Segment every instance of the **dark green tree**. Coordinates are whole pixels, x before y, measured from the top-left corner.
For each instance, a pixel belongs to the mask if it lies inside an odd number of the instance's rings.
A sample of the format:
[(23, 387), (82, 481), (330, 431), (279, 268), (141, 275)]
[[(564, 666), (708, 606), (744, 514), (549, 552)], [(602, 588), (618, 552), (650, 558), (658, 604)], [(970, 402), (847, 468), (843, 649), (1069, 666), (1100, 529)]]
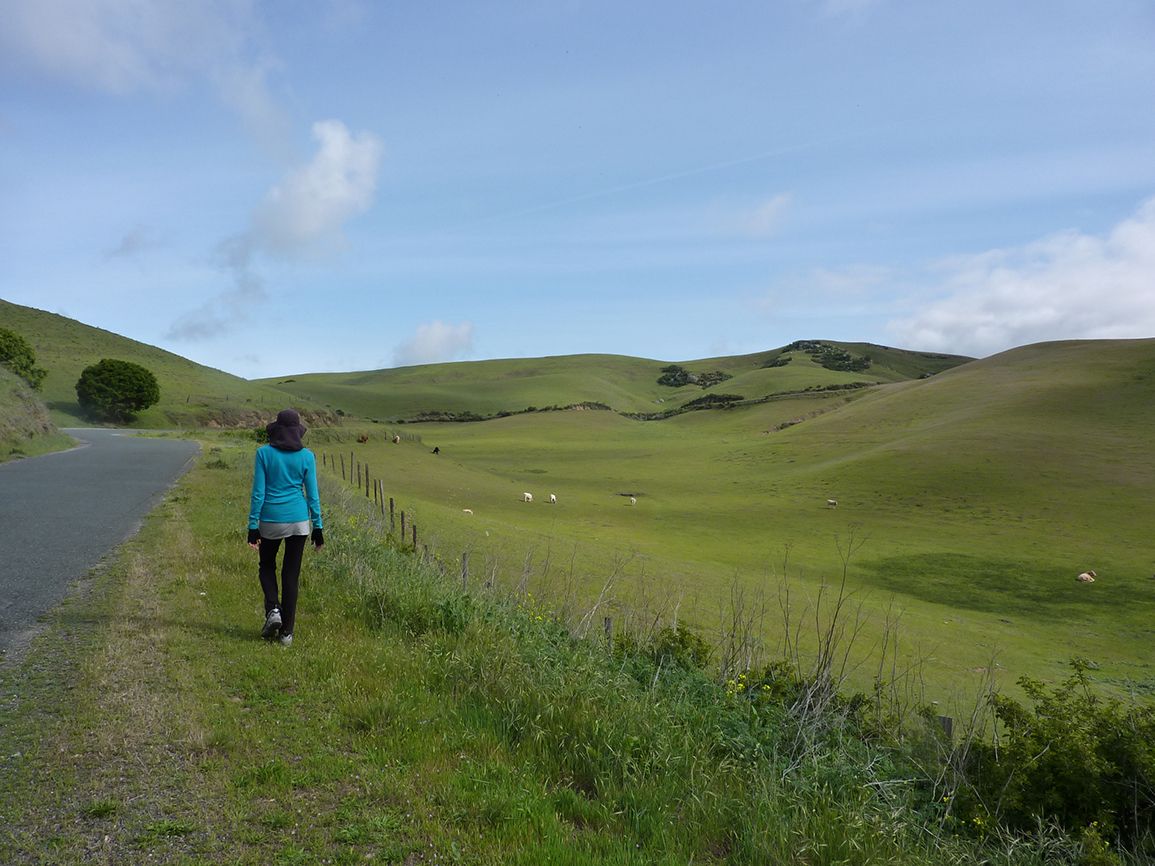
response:
[(114, 359), (105, 359), (84, 369), (76, 385), (76, 390), (80, 406), (90, 416), (118, 421), (130, 420), (136, 413), (157, 403), (160, 395), (159, 386), (153, 372), (132, 362)]
[(26, 381), (34, 389), (39, 390), (47, 371), (36, 366), (35, 354), (29, 343), (20, 335), (4, 328), (0, 328), (0, 364), (4, 365)]

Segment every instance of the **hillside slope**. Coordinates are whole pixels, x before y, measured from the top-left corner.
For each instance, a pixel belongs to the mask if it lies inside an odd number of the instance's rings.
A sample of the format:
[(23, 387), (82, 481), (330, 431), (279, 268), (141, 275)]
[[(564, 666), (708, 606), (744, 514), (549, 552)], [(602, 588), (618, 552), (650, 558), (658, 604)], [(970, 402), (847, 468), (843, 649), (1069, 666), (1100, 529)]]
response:
[(48, 410), (35, 392), (19, 377), (10, 372), (7, 368), (0, 366), (0, 463), (15, 457), (28, 456), (65, 447), (72, 441), (58, 431), (49, 418)]
[(161, 402), (142, 413), (133, 426), (150, 427), (215, 425), (226, 426), (250, 425), (266, 419), (291, 402), (290, 396), (273, 387), (254, 383), (219, 370), (205, 367), (172, 353), (56, 314), (0, 300), (0, 326), (19, 333), (33, 346), (39, 365), (48, 371), (41, 393), (57, 424), (87, 423), (76, 402), (75, 385), (83, 368), (109, 357), (140, 364), (153, 372), (160, 384)]
[[(1150, 491), (1155, 482), (1155, 455), (1150, 446), (1155, 419), (1155, 340), (1051, 342), (1018, 348), (924, 381), (892, 385), (865, 395), (849, 405), (768, 437), (760, 453), (768, 461), (794, 460), (789, 477), (801, 488), (829, 490), (839, 499), (839, 514), (854, 514), (877, 536), (901, 540), (876, 557), (867, 573), (871, 583), (963, 609), (1049, 620), (1104, 614), (1122, 609), (1155, 611), (1155, 588), (1151, 583), (1155, 552), (1150, 545)], [(1092, 593), (1078, 595), (1073, 576), (1086, 569), (1098, 569), (1103, 577)]]
[[(862, 383), (895, 382), (933, 374), (971, 360), (964, 357), (906, 351), (867, 344), (800, 341), (792, 346), (754, 354), (672, 363), (618, 355), (577, 355), (451, 363), (346, 373), (306, 374), (260, 380), (347, 414), (379, 419), (411, 419), (445, 413), (471, 413), (484, 417), (536, 407), (565, 406), (597, 402), (624, 413), (654, 413), (675, 409), (708, 394), (733, 394), (752, 400), (773, 394)], [(819, 363), (814, 346), (825, 347), (827, 357), (840, 351), (852, 359), (870, 358), (870, 366), (862, 370), (828, 368)], [(720, 371), (719, 382), (708, 387), (692, 382), (671, 386), (658, 381), (673, 365), (696, 377)]]

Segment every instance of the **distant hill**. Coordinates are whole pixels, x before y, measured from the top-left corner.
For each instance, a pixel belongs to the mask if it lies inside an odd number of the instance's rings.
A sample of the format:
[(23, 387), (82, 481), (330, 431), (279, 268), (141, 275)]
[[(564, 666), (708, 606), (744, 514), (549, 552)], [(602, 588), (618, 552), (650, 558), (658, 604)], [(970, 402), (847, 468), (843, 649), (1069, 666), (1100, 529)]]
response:
[(250, 426), (270, 417), (293, 400), (284, 391), (194, 363), (178, 355), (53, 313), (0, 300), (0, 326), (19, 333), (33, 346), (39, 366), (48, 370), (41, 394), (50, 411), (52, 420), (61, 425), (88, 423), (76, 403), (75, 384), (84, 368), (107, 357), (134, 362), (151, 370), (160, 382), (161, 402), (142, 413), (133, 426), (148, 427), (220, 425), (225, 426)]
[(909, 380), (932, 375), (972, 360), (959, 356), (909, 351), (870, 344), (823, 341), (799, 341), (789, 346), (760, 353), (672, 363), (628, 356), (591, 354), (435, 364), (364, 372), (303, 374), (259, 380), (342, 413), (381, 420), (408, 420), (470, 415), (485, 417), (543, 407), (597, 404), (619, 412), (645, 414), (669, 412), (714, 393), (755, 400), (775, 394)]

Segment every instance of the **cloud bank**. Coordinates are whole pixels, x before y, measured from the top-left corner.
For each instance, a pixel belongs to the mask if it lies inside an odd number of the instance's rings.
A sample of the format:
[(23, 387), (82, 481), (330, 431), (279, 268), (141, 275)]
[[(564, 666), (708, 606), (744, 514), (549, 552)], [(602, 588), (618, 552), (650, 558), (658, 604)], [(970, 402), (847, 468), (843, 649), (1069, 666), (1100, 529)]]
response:
[(319, 149), (308, 163), (290, 170), (283, 179), (272, 187), (254, 213), (248, 230), (221, 243), (216, 251), (217, 264), (231, 276), (234, 287), (174, 321), (166, 337), (177, 340), (198, 340), (212, 337), (247, 322), (250, 309), (267, 298), (263, 281), (254, 267), (258, 253), (274, 259), (290, 259), (339, 249), (344, 245), (343, 228), (347, 221), (367, 211), (373, 204), (382, 149), (380, 141), (370, 133), (351, 134), (341, 121), (329, 120), (314, 123), (312, 130)]
[(202, 80), (216, 89), (221, 100), (239, 115), (251, 132), (264, 144), (282, 151), (289, 125), (268, 88), (267, 76), (277, 63), (257, 45), (262, 30), (253, 0), (184, 0), (178, 3), (162, 3), (140, 0), (6, 0), (0, 36), (0, 55), (8, 66), (75, 86), (121, 96), (141, 92), (164, 93), (176, 91)]
[(309, 163), (292, 171), (270, 190), (254, 216), (251, 234), (255, 246), (271, 254), (292, 256), (335, 246), (341, 243), (341, 228), (346, 221), (368, 210), (373, 201), (382, 149), (380, 141), (370, 133), (352, 135), (342, 122), (327, 120), (313, 124), (312, 133), (320, 148)]
[(1155, 336), (1155, 197), (1144, 202), (1135, 213), (1101, 237), (1070, 230), (1018, 248), (1001, 249), (948, 261), (939, 266), (946, 274), (935, 291), (939, 298), (906, 318), (894, 321), (888, 327), (898, 344), (917, 348), (984, 356), (1016, 346), (1055, 339), (1111, 339)]
[(438, 321), (419, 325), (413, 338), (396, 347), (393, 360), (394, 367), (443, 362), (461, 359), (472, 351), (474, 328), (472, 323), (449, 324)]

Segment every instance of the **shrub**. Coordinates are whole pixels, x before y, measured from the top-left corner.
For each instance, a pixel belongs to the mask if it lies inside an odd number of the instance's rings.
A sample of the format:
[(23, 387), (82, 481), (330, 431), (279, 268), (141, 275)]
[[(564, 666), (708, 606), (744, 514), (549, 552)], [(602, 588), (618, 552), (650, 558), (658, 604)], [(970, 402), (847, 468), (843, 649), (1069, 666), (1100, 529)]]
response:
[(1073, 834), (1082, 834), (1085, 840), (1101, 835), (1120, 838), (1125, 845), (1150, 844), (1155, 833), (1155, 707), (1130, 704), (1096, 695), (1088, 676), (1089, 663), (1081, 659), (1071, 660), (1072, 676), (1051, 689), (1028, 677), (1019, 681), (1033, 707), (1028, 708), (1006, 695), (994, 697), (994, 710), (1002, 729), (997, 744), (979, 744), (965, 768), (971, 799), (963, 801), (960, 817), (972, 819), (991, 813), (1016, 830), (1028, 830), (1042, 820), (1054, 821)]
[(46, 371), (36, 366), (35, 354), (30, 344), (20, 335), (7, 329), (0, 328), (0, 363), (22, 378), (35, 390), (40, 390)]
[(669, 365), (662, 368), (663, 375), (657, 380), (658, 384), (674, 387), (679, 387), (689, 384), (695, 384), (705, 389), (731, 378), (730, 374), (720, 370), (698, 373), (689, 371), (679, 365)]
[(672, 387), (680, 387), (690, 383), (690, 373), (684, 368), (678, 365), (669, 365), (662, 368), (662, 376), (656, 381), (660, 384)]
[(105, 359), (84, 369), (76, 385), (76, 390), (80, 407), (91, 416), (118, 421), (129, 420), (138, 412), (158, 402), (160, 394), (157, 381), (153, 373), (141, 366), (127, 361), (112, 359)]
[(689, 401), (680, 408), (686, 410), (703, 408), (724, 407), (730, 406), (745, 399), (742, 395), (728, 394), (711, 394)]

